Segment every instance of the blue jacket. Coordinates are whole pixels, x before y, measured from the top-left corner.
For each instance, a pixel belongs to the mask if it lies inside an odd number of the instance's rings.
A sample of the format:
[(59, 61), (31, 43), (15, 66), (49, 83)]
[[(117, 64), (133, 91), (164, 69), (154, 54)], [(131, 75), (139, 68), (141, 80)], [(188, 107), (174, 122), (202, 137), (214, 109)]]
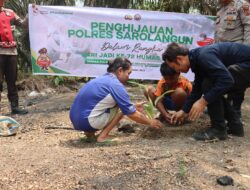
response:
[[(189, 112), (194, 102), (198, 100), (202, 95), (209, 104), (229, 91), (229, 89), (234, 85), (234, 80), (231, 74), (227, 68), (231, 65), (236, 64), (241, 65), (241, 67), (250, 69), (250, 46), (248, 46), (236, 43), (227, 42), (223, 42), (190, 50), (189, 55), (189, 59), (192, 72), (194, 72), (195, 76), (193, 89), (191, 94), (186, 103), (183, 107), (183, 111), (187, 113)], [(204, 78), (207, 78), (212, 81), (213, 87), (207, 92), (203, 94), (202, 89), (202, 83)]]

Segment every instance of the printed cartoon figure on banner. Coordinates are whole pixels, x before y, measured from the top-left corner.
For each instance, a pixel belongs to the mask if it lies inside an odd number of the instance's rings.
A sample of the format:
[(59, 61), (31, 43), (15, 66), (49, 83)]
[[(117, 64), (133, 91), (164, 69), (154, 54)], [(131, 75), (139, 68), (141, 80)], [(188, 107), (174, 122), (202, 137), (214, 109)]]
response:
[(37, 59), (37, 65), (38, 65), (42, 68), (40, 69), (47, 70), (49, 69), (47, 68), (51, 65), (51, 61), (48, 55), (47, 54), (47, 49), (45, 48), (43, 48), (39, 50), (38, 53), (40, 54)]

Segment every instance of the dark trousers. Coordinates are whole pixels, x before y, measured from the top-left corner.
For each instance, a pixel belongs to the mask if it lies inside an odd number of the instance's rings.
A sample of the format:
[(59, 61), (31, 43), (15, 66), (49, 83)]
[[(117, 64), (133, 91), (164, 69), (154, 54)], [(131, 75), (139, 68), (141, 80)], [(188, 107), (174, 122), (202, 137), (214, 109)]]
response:
[[(226, 129), (225, 116), (225, 115), (224, 99), (222, 95), (221, 97), (219, 97), (214, 101), (211, 103), (210, 103), (207, 105), (209, 117), (210, 117), (211, 125), (211, 126), (221, 130), (225, 130)], [(210, 79), (206, 78), (205, 78), (202, 83), (202, 89), (203, 93), (205, 93), (211, 89), (213, 85), (213, 83)]]
[[(229, 100), (224, 98), (223, 96), (217, 98), (214, 102), (208, 104), (208, 113), (210, 117), (212, 127), (216, 127), (216, 128), (224, 130), (226, 126), (225, 124), (225, 120), (227, 120), (229, 124), (233, 124), (237, 125), (237, 124), (241, 123), (239, 116), (235, 110), (235, 109), (232, 104), (230, 104)], [(250, 85), (250, 69), (248, 68), (241, 67), (240, 65), (233, 65), (228, 68), (233, 77), (235, 82), (233, 87), (228, 91), (228, 94), (235, 94), (244, 92)], [(203, 93), (204, 93), (208, 91), (212, 88), (213, 84), (212, 80), (205, 78), (202, 83), (202, 89)], [(242, 97), (235, 97), (237, 101), (241, 102), (242, 103), (244, 99), (244, 95), (243, 98)]]
[(235, 80), (235, 84), (233, 88), (229, 93), (228, 95), (228, 99), (231, 103), (236, 112), (241, 116), (241, 106), (244, 100), (244, 95), (247, 87), (248, 89), (250, 82), (250, 69), (242, 67), (239, 65), (233, 65), (228, 68), (230, 72), (233, 76)]
[(17, 56), (15, 55), (0, 55), (0, 92), (4, 91), (3, 90), (3, 86), (4, 78), (5, 78), (7, 84), (8, 94), (8, 98), (11, 103), (18, 102), (18, 93), (16, 85), (17, 75)]

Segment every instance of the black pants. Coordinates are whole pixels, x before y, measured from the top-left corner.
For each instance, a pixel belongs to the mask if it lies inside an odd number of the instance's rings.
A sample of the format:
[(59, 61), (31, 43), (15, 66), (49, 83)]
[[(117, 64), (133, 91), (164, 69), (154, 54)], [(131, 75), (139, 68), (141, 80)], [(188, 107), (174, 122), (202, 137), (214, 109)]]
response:
[(231, 101), (234, 109), (240, 114), (241, 110), (241, 104), (242, 104), (244, 100), (244, 95), (247, 87), (248, 89), (250, 82), (250, 69), (245, 68), (240, 66), (241, 65), (233, 65), (228, 68), (230, 72), (233, 76), (235, 80), (235, 84), (233, 88), (229, 93), (229, 97), (228, 95), (229, 101)]
[(4, 77), (6, 80), (8, 92), (8, 98), (10, 102), (17, 102), (18, 100), (18, 93), (16, 85), (17, 75), (17, 56), (15, 55), (0, 55), (0, 92), (4, 91), (3, 90), (3, 87)]
[[(210, 117), (211, 122), (211, 126), (221, 130), (225, 130), (226, 129), (225, 116), (224, 98), (223, 96), (222, 96), (221, 96), (211, 103), (210, 102), (207, 106), (208, 110), (208, 113)], [(210, 79), (206, 78), (205, 78), (202, 83), (202, 89), (203, 93), (205, 93), (211, 89), (213, 85), (213, 83)]]
[[(225, 119), (229, 122), (237, 123), (240, 122), (239, 116), (235, 114), (235, 110), (229, 102), (222, 96), (221, 96), (207, 106), (208, 108), (208, 113), (210, 117), (212, 127), (215, 127), (224, 130), (226, 125), (225, 124)], [(233, 87), (228, 91), (228, 94), (235, 94), (244, 92), (250, 85), (250, 69), (248, 68), (241, 67), (240, 65), (233, 65), (228, 68), (233, 77), (235, 82)], [(202, 89), (203, 93), (204, 93), (210, 90), (213, 86), (213, 81), (207, 78), (205, 78), (202, 83)], [(242, 95), (241, 97), (238, 97), (238, 101), (239, 101), (243, 102), (244, 98), (242, 99)]]

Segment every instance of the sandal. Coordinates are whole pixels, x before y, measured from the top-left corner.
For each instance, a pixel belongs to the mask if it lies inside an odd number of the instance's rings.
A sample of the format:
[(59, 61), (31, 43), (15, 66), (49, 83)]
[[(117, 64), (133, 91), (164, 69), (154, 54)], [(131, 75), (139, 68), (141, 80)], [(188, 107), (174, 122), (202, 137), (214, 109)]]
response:
[(109, 138), (107, 139), (102, 142), (96, 142), (96, 145), (101, 146), (113, 145), (118, 143), (118, 139), (116, 138)]
[(93, 137), (95, 136), (91, 137), (83, 136), (85, 137), (80, 137), (80, 141), (87, 143), (92, 143), (97, 142), (97, 137)]

